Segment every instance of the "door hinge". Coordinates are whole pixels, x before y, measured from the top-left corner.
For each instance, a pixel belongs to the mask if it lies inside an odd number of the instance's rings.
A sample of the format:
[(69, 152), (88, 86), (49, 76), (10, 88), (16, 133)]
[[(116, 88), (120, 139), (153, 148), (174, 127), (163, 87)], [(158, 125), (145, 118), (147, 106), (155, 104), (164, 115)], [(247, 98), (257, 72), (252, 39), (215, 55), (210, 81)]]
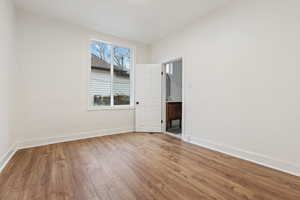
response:
[(161, 120), (161, 124), (163, 124), (163, 120)]
[(161, 72), (161, 75), (163, 75), (163, 72)]

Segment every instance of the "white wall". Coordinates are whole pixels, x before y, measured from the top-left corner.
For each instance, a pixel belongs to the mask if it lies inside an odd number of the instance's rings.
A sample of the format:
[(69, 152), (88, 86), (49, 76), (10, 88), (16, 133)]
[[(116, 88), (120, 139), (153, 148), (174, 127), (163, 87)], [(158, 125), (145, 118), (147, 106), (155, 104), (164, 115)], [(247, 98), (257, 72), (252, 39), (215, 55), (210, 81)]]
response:
[(163, 40), (156, 43), (152, 46), (153, 62), (160, 63), (179, 57), (183, 57), (183, 62), (185, 85), (185, 116), (186, 134), (194, 141), (228, 151), (250, 159), (300, 174), (300, 81), (299, 77), (300, 71), (300, 0), (249, 0), (247, 1), (238, 1), (214, 12), (178, 33), (170, 36)]
[(94, 32), (78, 26), (69, 24), (56, 20), (30, 14), (24, 11), (18, 10), (17, 14), (18, 64), (21, 70), (21, 82), (22, 88), (19, 94), (20, 101), (18, 105), (23, 114), (23, 118), (19, 120), (18, 141), (25, 141), (36, 140), (87, 133), (119, 132), (133, 129), (134, 119), (134, 110), (115, 110), (87, 111), (88, 105), (87, 92), (89, 60), (89, 39), (97, 39), (135, 48), (136, 58), (136, 63), (149, 63), (149, 48), (145, 45)]
[(14, 138), (12, 126), (13, 119), (12, 115), (13, 111), (13, 104), (12, 106), (13, 98), (13, 93), (15, 84), (14, 80), (15, 70), (15, 53), (14, 49), (15, 31), (15, 23), (14, 8), (10, 0), (0, 0), (0, 169), (9, 154), (10, 149), (14, 142)]

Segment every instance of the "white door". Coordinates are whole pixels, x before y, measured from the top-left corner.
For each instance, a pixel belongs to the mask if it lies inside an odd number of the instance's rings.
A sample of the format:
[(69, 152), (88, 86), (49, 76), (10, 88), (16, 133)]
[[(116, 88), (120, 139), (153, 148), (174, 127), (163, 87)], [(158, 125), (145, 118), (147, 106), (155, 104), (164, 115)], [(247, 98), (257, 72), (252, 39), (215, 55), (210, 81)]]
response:
[(135, 66), (135, 85), (136, 105), (135, 120), (136, 132), (161, 132), (161, 65), (157, 64), (140, 64)]

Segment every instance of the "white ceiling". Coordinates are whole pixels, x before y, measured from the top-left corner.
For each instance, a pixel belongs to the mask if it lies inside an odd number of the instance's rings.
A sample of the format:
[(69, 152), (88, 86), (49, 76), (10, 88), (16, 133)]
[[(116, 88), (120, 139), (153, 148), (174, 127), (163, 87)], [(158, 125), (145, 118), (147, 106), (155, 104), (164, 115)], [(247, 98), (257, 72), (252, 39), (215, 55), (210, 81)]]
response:
[(197, 18), (202, 16), (231, 0), (15, 0), (16, 6), (25, 10), (39, 14), (57, 18), (69, 22), (82, 25), (98, 31), (104, 33), (110, 34), (132, 40), (148, 43), (155, 41), (183, 27)]

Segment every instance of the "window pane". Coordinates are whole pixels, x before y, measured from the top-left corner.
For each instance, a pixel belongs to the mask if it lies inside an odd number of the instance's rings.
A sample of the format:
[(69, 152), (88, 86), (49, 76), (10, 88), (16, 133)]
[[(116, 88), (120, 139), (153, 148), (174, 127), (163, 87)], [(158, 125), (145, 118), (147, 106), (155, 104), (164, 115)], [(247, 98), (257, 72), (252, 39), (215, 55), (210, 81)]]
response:
[(90, 46), (91, 60), (91, 71), (88, 91), (89, 89), (90, 105), (93, 106), (111, 106), (111, 74), (110, 70), (111, 66), (111, 46), (105, 43), (100, 42), (96, 41), (92, 41)]
[(113, 87), (114, 105), (129, 105), (130, 103), (130, 77), (131, 55), (130, 49), (126, 48), (116, 47), (114, 47), (113, 52), (113, 59), (114, 67), (113, 65), (114, 72), (113, 83)]

